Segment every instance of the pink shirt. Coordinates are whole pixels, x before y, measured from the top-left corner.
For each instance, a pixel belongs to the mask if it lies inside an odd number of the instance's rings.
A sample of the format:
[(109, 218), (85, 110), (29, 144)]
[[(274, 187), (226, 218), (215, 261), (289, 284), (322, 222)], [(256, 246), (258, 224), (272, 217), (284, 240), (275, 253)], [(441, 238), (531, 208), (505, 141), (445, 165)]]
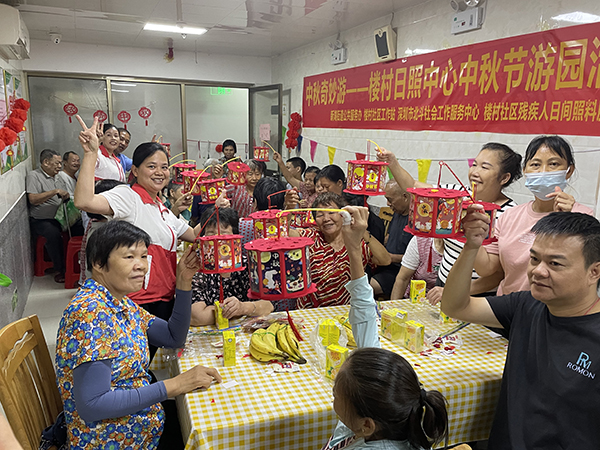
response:
[[(540, 219), (549, 214), (534, 212), (532, 208), (533, 201), (509, 209), (503, 213), (497, 221), (495, 229), (495, 234), (498, 239), (497, 242), (484, 246), (488, 253), (498, 255), (505, 275), (498, 288), (497, 295), (504, 295), (520, 291), (530, 291), (530, 286), (527, 274), (527, 269), (530, 257), (529, 251), (536, 236), (530, 230)], [(590, 208), (575, 202), (572, 212), (578, 212), (593, 215), (593, 211)]]

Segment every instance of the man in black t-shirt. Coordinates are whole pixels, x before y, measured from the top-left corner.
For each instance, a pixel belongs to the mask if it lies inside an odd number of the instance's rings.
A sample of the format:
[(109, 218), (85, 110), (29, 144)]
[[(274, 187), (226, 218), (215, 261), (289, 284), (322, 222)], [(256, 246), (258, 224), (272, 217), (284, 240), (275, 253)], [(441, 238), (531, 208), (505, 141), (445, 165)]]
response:
[(497, 409), (489, 440), (489, 450), (520, 449), (596, 449), (600, 448), (600, 337), (600, 299), (596, 293), (600, 276), (600, 222), (592, 216), (580, 213), (556, 212), (541, 219), (531, 230), (536, 236), (531, 248), (527, 272), (531, 290), (498, 297), (480, 298), (469, 296), (472, 269), (482, 242), (488, 231), (489, 218), (477, 207), (471, 207), (462, 222), (468, 241), (449, 274), (442, 298), (442, 310), (451, 317), (488, 326), (505, 328), (509, 334), (509, 346)]

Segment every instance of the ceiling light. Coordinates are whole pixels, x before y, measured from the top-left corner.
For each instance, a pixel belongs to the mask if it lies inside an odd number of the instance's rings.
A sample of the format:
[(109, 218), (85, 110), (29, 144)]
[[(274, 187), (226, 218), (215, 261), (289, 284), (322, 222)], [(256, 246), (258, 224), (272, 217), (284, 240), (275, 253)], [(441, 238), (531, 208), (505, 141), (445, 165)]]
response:
[[(126, 93), (130, 92), (128, 90), (112, 89), (111, 88), (111, 92), (117, 92)], [(108, 89), (104, 88), (105, 91)]]
[(173, 25), (169, 25), (150, 23), (146, 23), (143, 29), (145, 30), (166, 32), (182, 34), (186, 34), (201, 35), (207, 32), (207, 29), (198, 27), (192, 27)]
[(138, 85), (134, 83), (129, 83), (121, 82), (111, 81), (111, 85), (126, 86), (131, 87), (135, 87)]
[(405, 50), (405, 55), (408, 56), (420, 55), (430, 53), (435, 51), (436, 50), (428, 49), (416, 49), (412, 50), (409, 48), (407, 48), (406, 52)]
[(577, 23), (592, 23), (600, 21), (600, 16), (578, 11), (573, 12), (552, 17), (553, 20), (559, 21), (563, 21)]

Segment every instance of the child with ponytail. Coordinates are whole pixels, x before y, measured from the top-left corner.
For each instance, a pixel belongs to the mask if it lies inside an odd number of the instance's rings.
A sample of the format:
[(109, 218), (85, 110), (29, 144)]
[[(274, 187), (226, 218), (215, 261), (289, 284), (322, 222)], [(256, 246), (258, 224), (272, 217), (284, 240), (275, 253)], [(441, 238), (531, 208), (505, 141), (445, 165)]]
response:
[(351, 295), (351, 306), (349, 317), (358, 348), (350, 354), (337, 375), (333, 389), (334, 399), (334, 409), (340, 419), (333, 435), (322, 450), (357, 450), (368, 449), (401, 450), (429, 449), (446, 439), (448, 422), (445, 398), (437, 391), (427, 391), (421, 387), (414, 369), (402, 356), (380, 348), (376, 319), (377, 313), (372, 289), (363, 270), (360, 242), (367, 226), (368, 208), (348, 206), (344, 208), (351, 215), (351, 224), (341, 227), (350, 262), (351, 280), (346, 286)]

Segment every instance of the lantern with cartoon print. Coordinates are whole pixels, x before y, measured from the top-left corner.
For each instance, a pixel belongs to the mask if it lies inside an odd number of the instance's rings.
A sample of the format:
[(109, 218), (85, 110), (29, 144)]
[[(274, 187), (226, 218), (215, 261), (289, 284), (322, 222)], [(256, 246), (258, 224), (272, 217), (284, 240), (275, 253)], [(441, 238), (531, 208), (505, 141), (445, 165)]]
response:
[(221, 193), (225, 188), (226, 178), (220, 178), (218, 179), (204, 179), (198, 182), (201, 199), (201, 204), (211, 204), (216, 202)]
[(416, 236), (435, 238), (455, 238), (460, 236), (460, 222), (462, 210), (462, 202), (464, 197), (469, 194), (465, 191), (451, 189), (431, 188), (410, 188), (406, 190), (411, 196), (411, 202), (409, 213), (408, 224), (405, 229), (412, 234)]
[(248, 266), (250, 281), (249, 298), (274, 301), (305, 296), (316, 291), (315, 285), (311, 282), (310, 273), (309, 249), (313, 242), (312, 238), (304, 237), (285, 237), (278, 239), (260, 239), (247, 243), (245, 247), (248, 253)]
[(230, 184), (235, 185), (246, 185), (247, 175), (251, 168), (246, 164), (242, 162), (238, 161), (232, 161), (227, 164), (228, 171), (227, 174), (227, 180)]
[(241, 235), (216, 235), (198, 237), (201, 263), (200, 266), (200, 271), (204, 273), (226, 273), (238, 271), (245, 269), (242, 265), (242, 254)]
[(180, 174), (183, 181), (184, 186), (183, 193), (189, 193), (195, 196), (200, 196), (201, 192), (199, 183), (201, 179), (205, 179), (210, 177), (210, 174), (203, 171), (195, 170), (191, 170), (189, 171), (182, 171)]
[(269, 162), (270, 161), (269, 156), (269, 147), (254, 146), (254, 157), (253, 159), (257, 161)]
[[(497, 241), (497, 238), (495, 236), (495, 228), (497, 211), (501, 209), (500, 205), (493, 203), (486, 202), (480, 201), (476, 201), (475, 203), (484, 207), (482, 212), (490, 217), (489, 229), (488, 234), (481, 245), (486, 245)], [(464, 200), (462, 206), (463, 210), (462, 217), (466, 214), (466, 210), (469, 206), (473, 204), (473, 200)], [(464, 235), (457, 238), (456, 239), (461, 242), (466, 242)]]
[(194, 171), (196, 170), (196, 163), (177, 163), (173, 165), (174, 173), (173, 177), (175, 181), (175, 183), (180, 184), (184, 184), (183, 172)]
[(277, 239), (289, 236), (289, 220), (290, 212), (273, 209), (269, 210), (252, 212), (249, 217), (253, 220), (254, 236), (255, 239)]
[(348, 171), (347, 186), (344, 192), (359, 195), (364, 195), (373, 196), (385, 194), (384, 188), (387, 181), (387, 173), (388, 163), (380, 161), (354, 160), (348, 160)]

